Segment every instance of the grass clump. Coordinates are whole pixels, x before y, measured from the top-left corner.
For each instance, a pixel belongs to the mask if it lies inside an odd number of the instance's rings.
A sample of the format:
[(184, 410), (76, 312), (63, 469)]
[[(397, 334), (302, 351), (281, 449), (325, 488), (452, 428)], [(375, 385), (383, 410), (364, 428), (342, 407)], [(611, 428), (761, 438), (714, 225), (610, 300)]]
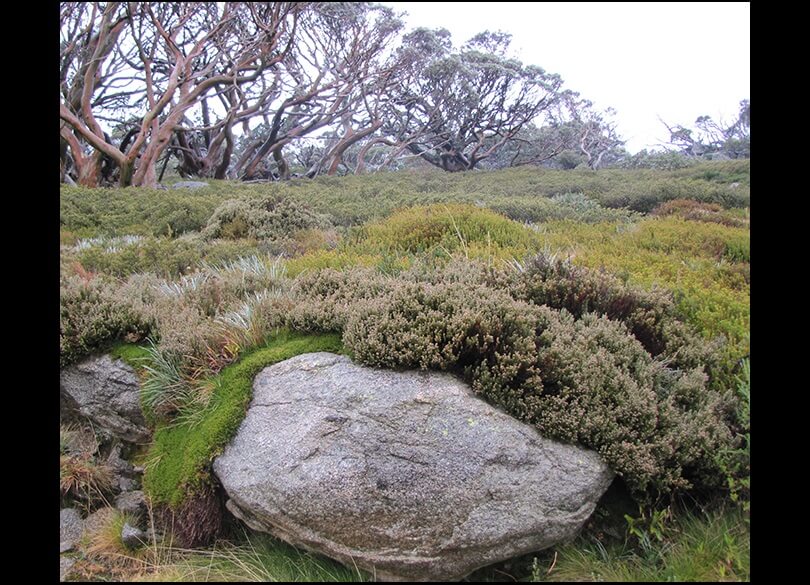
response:
[(217, 542), (211, 550), (201, 551), (182, 549), (173, 551), (167, 560), (154, 567), (153, 571), (135, 580), (141, 581), (200, 582), (361, 582), (369, 580), (367, 576), (358, 570), (348, 568), (328, 558), (299, 550), (266, 534), (253, 533), (242, 535), (233, 542), (223, 541)]
[(115, 479), (112, 469), (107, 465), (98, 461), (92, 453), (86, 452), (66, 453), (60, 455), (60, 487), (63, 503), (77, 502), (87, 510), (101, 502), (106, 502), (113, 490)]
[(750, 532), (739, 511), (722, 509), (706, 512), (679, 511), (657, 538), (649, 529), (635, 530), (635, 534), (623, 541), (595, 539), (592, 534), (584, 534), (574, 541), (550, 551), (535, 559), (531, 581), (606, 581), (610, 582), (731, 581), (750, 581)]
[(94, 238), (79, 241), (78, 245), (63, 251), (63, 257), (76, 262), (87, 271), (119, 277), (124, 277), (137, 273), (150, 272), (166, 278), (174, 278), (192, 273), (205, 264), (220, 264), (245, 256), (255, 255), (259, 248), (257, 241), (252, 239), (230, 240), (205, 240), (194, 233), (176, 238), (146, 236), (128, 242), (121, 242), (122, 238)]
[(281, 334), (263, 347), (243, 356), (240, 361), (226, 368), (212, 380), (213, 392), (208, 403), (193, 421), (162, 425), (156, 430), (143, 482), (144, 488), (155, 504), (163, 504), (178, 510), (186, 499), (204, 487), (208, 480), (212, 460), (235, 434), (244, 417), (251, 397), (253, 377), (265, 367), (303, 353), (322, 351), (341, 352), (343, 347), (337, 335), (315, 335)]

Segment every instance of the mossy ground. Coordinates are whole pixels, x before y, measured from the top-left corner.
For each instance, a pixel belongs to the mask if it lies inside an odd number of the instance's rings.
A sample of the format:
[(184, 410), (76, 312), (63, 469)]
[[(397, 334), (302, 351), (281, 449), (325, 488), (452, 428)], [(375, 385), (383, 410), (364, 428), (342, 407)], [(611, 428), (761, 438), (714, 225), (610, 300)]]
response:
[(322, 351), (343, 352), (340, 336), (334, 334), (318, 335), (301, 335), (283, 333), (269, 341), (267, 345), (244, 356), (236, 363), (226, 368), (212, 380), (215, 389), (209, 403), (203, 412), (191, 422), (164, 425), (156, 429), (144, 479), (144, 488), (155, 504), (167, 504), (172, 507), (179, 506), (187, 496), (203, 481), (207, 479), (210, 465), (213, 459), (235, 434), (244, 417), (252, 395), (253, 379), (263, 368), (303, 353)]
[(119, 342), (114, 345), (110, 348), (109, 353), (113, 359), (120, 359), (137, 371), (141, 371), (149, 359), (150, 354), (146, 347), (138, 344)]

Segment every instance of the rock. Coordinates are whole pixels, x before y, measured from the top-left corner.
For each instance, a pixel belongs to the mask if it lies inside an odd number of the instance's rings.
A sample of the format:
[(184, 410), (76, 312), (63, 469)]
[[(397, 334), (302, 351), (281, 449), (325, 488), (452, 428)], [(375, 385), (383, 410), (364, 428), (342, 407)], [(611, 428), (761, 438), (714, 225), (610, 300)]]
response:
[(116, 486), (118, 491), (123, 493), (136, 491), (140, 489), (141, 485), (139, 481), (119, 474), (116, 478)]
[(68, 557), (62, 556), (60, 559), (60, 582), (64, 582), (69, 577), (71, 569), (76, 562), (76, 559)]
[(126, 514), (130, 515), (134, 518), (141, 518), (145, 515), (146, 509), (146, 502), (144, 492), (140, 490), (121, 493), (115, 500), (115, 508)]
[(210, 186), (207, 182), (188, 181), (185, 181), (176, 183), (172, 186), (173, 189), (186, 188), (194, 189), (206, 187)]
[(112, 470), (115, 477), (115, 484), (120, 492), (128, 492), (136, 490), (140, 488), (140, 476), (142, 472), (138, 472), (137, 468), (128, 461), (122, 458), (121, 452), (122, 450), (120, 443), (113, 443), (106, 461), (107, 466)]
[(110, 523), (113, 519), (116, 513), (114, 508), (108, 507), (103, 507), (88, 515), (84, 523), (84, 533), (91, 536), (97, 533)]
[(91, 358), (64, 368), (60, 376), (60, 393), (62, 400), (62, 408), (77, 413), (90, 420), (100, 429), (110, 435), (129, 442), (140, 443), (148, 442), (150, 435), (140, 405), (140, 390), (138, 378), (133, 369), (121, 360), (113, 360), (108, 354)]
[(60, 553), (66, 552), (76, 547), (82, 536), (84, 529), (84, 522), (78, 509), (74, 508), (65, 508), (60, 511)]
[(254, 398), (236, 436), (214, 463), (214, 470), (228, 495), (227, 509), (254, 529), (269, 532), (293, 544), (334, 558), (350, 567), (358, 566), (385, 580), (457, 580), (482, 566), (551, 546), (574, 537), (591, 514), (614, 474), (595, 452), (542, 438), (536, 430), (478, 399), (466, 384), (447, 373), (376, 370), (353, 364), (348, 358), (324, 352), (297, 356), (263, 370), (254, 381)]
[(122, 529), (121, 538), (123, 545), (130, 549), (135, 549), (140, 547), (147, 543), (147, 534), (143, 531), (136, 527), (131, 526), (129, 523), (125, 523)]

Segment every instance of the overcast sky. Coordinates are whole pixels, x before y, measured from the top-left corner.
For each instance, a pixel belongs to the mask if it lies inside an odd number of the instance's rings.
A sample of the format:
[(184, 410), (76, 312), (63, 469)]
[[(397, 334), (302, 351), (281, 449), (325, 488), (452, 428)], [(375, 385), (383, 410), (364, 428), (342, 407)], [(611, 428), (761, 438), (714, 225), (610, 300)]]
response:
[(409, 12), (405, 19), (407, 27), (448, 28), (457, 46), (482, 30), (501, 30), (513, 34), (513, 54), (525, 63), (537, 65), (562, 77), (566, 88), (577, 91), (600, 109), (612, 107), (617, 111), (615, 121), (630, 153), (655, 146), (668, 138), (666, 128), (658, 121), (658, 115), (668, 123), (692, 126), (697, 117), (704, 114), (729, 122), (735, 118), (740, 100), (750, 98), (750, 6), (748, 2), (641, 3), (627, 2), (583, 3), (531, 2), (381, 2), (400, 12)]

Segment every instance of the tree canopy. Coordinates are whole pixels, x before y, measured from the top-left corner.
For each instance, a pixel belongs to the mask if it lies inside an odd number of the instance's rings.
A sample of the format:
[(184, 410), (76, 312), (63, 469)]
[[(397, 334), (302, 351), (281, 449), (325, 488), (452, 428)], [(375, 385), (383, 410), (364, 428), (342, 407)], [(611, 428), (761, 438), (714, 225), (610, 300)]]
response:
[[(621, 156), (623, 143), (611, 118), (612, 110), (598, 111), (590, 101), (563, 87), (563, 78), (536, 65), (525, 64), (510, 55), (510, 34), (485, 30), (457, 47), (446, 29), (405, 30), (401, 17), (390, 8), (367, 2), (128, 2), (64, 2), (60, 4), (60, 167), (62, 181), (92, 186), (108, 184), (156, 186), (172, 160), (180, 176), (269, 180), (324, 174), (355, 173), (422, 162), (451, 172), (532, 164), (599, 168)], [(707, 117), (698, 119), (699, 134), (677, 126), (672, 137), (683, 147), (747, 151), (747, 125), (742, 118), (732, 127), (722, 127)]]

